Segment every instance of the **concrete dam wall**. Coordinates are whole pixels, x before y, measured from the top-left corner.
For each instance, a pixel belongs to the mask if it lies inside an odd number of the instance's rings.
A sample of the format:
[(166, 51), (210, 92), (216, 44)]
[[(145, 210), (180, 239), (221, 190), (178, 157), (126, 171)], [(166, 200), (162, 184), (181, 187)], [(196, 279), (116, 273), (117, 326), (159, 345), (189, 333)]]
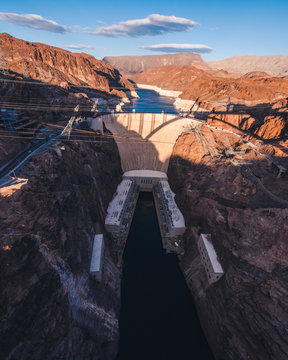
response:
[(113, 134), (118, 147), (121, 159), (121, 164), (123, 172), (134, 170), (147, 169), (167, 172), (170, 158), (174, 145), (178, 137), (188, 125), (192, 119), (184, 118), (174, 114), (154, 113), (131, 113), (110, 114), (104, 115), (100, 118), (90, 118), (89, 123), (90, 127), (95, 130), (99, 128), (99, 121), (104, 122), (107, 129)]

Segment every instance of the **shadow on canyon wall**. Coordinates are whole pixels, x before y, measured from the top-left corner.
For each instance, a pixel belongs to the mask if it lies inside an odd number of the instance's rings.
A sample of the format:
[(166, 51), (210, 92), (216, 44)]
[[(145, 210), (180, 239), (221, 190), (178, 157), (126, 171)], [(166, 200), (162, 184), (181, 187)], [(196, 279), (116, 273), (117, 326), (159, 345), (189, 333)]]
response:
[[(72, 139), (56, 144), (54, 148), (41, 155), (34, 157), (21, 172), (19, 176), (29, 179), (28, 184), (8, 198), (0, 197), (1, 269), (0, 286), (1, 296), (0, 355), (1, 359), (59, 359), (66, 358), (83, 359), (96, 358), (109, 360), (116, 356), (118, 339), (118, 322), (120, 303), (120, 273), (113, 260), (110, 243), (104, 228), (104, 222), (107, 207), (121, 179), (120, 161), (116, 145), (113, 139), (109, 138), (100, 143), (86, 137), (84, 141)], [(105, 257), (102, 283), (97, 283), (88, 277), (94, 233), (105, 233)]]
[[(12, 358), (31, 359), (70, 358), (81, 359), (86, 358), (113, 359), (117, 352), (120, 297), (120, 273), (114, 265), (112, 244), (103, 226), (107, 207), (121, 179), (120, 160), (116, 144), (106, 131), (106, 136), (99, 138), (72, 137), (70, 141), (63, 141), (64, 149), (51, 150), (34, 158), (22, 171), (20, 177), (29, 178), (29, 183), (9, 198), (0, 197), (1, 265), (0, 289), (1, 293), (0, 357), (4, 359)], [(180, 263), (189, 288), (192, 293), (205, 334), (217, 359), (226, 360), (251, 359), (256, 360), (287, 359), (287, 289), (288, 285), (287, 254), (288, 209), (284, 202), (287, 194), (287, 178), (276, 178), (264, 157), (250, 156), (245, 163), (233, 164), (234, 157), (209, 156), (191, 134), (183, 134), (178, 139), (173, 151), (168, 171), (169, 184), (176, 195), (176, 201), (185, 218), (187, 229), (185, 236), (186, 253)], [(193, 268), (194, 261), (198, 256), (196, 241), (197, 235), (202, 232), (211, 233), (216, 250), (225, 271), (225, 276), (217, 283), (208, 287), (203, 276), (197, 277), (200, 270)], [(104, 281), (98, 285), (88, 278), (89, 263), (94, 232), (104, 232), (106, 241), (104, 272)], [(144, 147), (139, 146), (140, 135), (134, 132), (136, 144), (128, 151), (140, 151), (140, 157), (145, 161)], [(160, 161), (154, 145), (148, 141), (149, 153)], [(215, 139), (219, 154), (223, 149), (220, 140)]]
[[(181, 154), (181, 146), (188, 143), (187, 137), (192, 136), (187, 134), (176, 145), (169, 165), (168, 176), (171, 187), (176, 193), (176, 202), (184, 215), (187, 228), (184, 238), (185, 242), (185, 254), (180, 263), (188, 285), (193, 295), (205, 333), (215, 355), (216, 359), (227, 360), (251, 359), (256, 360), (287, 359), (287, 316), (288, 304), (286, 296), (288, 285), (287, 255), (288, 217), (288, 200), (287, 177), (277, 179), (272, 168), (268, 166), (265, 159), (249, 161), (249, 164), (233, 165), (229, 159), (221, 158), (213, 160), (203, 157), (201, 163), (195, 154), (189, 158), (189, 150)], [(200, 233), (208, 233), (212, 235), (212, 240), (225, 274), (217, 283), (209, 286), (201, 263), (197, 246), (197, 239)], [(192, 152), (193, 146), (192, 140), (190, 144)]]

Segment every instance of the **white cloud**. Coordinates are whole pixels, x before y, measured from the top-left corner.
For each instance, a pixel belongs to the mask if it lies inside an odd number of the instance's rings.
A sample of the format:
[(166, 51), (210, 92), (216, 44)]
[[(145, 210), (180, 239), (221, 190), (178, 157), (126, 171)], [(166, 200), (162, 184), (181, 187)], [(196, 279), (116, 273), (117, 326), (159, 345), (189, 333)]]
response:
[(73, 44), (69, 45), (65, 45), (62, 47), (67, 48), (73, 50), (81, 50), (94, 49), (94, 47), (89, 45), (79, 44)]
[(158, 45), (142, 46), (140, 48), (153, 51), (169, 53), (175, 53), (179, 52), (184, 53), (188, 52), (199, 53), (208, 53), (210, 52), (214, 49), (210, 47), (205, 45), (199, 44), (156, 44)]
[(101, 27), (94, 31), (89, 34), (108, 36), (108, 37), (127, 36), (133, 37), (145, 35), (159, 35), (168, 32), (182, 32), (190, 30), (199, 24), (194, 21), (189, 19), (172, 16), (167, 16), (156, 14), (152, 14), (147, 17), (143, 19), (138, 19), (125, 21), (120, 23), (105, 27)]
[(39, 15), (35, 14), (24, 14), (10, 13), (6, 13), (0, 12), (0, 20), (7, 22), (11, 24), (16, 25), (27, 27), (39, 30), (43, 30), (52, 32), (61, 33), (65, 33), (71, 31), (67, 26), (61, 25), (51, 20), (46, 19)]

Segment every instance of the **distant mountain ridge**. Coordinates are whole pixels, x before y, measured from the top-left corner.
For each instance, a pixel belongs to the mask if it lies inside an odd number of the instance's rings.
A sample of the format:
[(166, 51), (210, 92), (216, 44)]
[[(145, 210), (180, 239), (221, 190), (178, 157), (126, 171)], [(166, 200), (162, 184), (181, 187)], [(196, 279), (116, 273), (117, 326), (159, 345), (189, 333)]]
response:
[(234, 56), (223, 60), (215, 61), (210, 61), (207, 63), (211, 68), (216, 69), (222, 69), (228, 71), (242, 73), (246, 73), (256, 71), (260, 71), (265, 72), (271, 75), (278, 76), (288, 76), (288, 55), (257, 56), (255, 55), (248, 55), (246, 56)]
[(182, 66), (187, 65), (192, 66), (190, 65), (196, 66), (203, 69), (209, 69), (209, 67), (202, 58), (199, 54), (189, 53), (176, 53), (178, 54), (155, 55), (133, 56), (119, 56), (111, 57), (113, 56), (104, 57), (103, 60), (111, 65), (121, 72), (121, 73), (128, 74), (140, 73), (151, 68), (156, 67), (162, 66), (177, 65)]

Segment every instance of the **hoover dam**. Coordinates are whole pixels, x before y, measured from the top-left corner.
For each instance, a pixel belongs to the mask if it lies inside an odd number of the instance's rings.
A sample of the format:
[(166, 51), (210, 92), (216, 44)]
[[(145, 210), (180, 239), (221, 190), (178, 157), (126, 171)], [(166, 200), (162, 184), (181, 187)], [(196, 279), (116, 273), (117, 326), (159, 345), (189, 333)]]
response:
[[(214, 358), (203, 334), (192, 299), (178, 264), (177, 256), (182, 257), (184, 253), (183, 242), (183, 235), (186, 229), (184, 217), (178, 208), (168, 182), (167, 172), (171, 155), (176, 141), (182, 132), (201, 121), (178, 115), (176, 110), (170, 108), (167, 98), (168, 111), (176, 113), (165, 113), (165, 100), (162, 104), (162, 111), (157, 113), (141, 112), (113, 113), (88, 119), (89, 128), (96, 130), (107, 128), (113, 135), (120, 155), (123, 179), (108, 207), (105, 226), (112, 239), (118, 267), (123, 269), (121, 286), (120, 338), (118, 359), (146, 359), (146, 357), (171, 359), (197, 356), (209, 360)], [(142, 110), (150, 111), (152, 101), (142, 104)], [(146, 89), (146, 94), (153, 99), (155, 92)], [(189, 338), (194, 333), (193, 348)], [(166, 347), (167, 341), (171, 345)], [(139, 308), (143, 309), (140, 313)]]
[[(114, 242), (118, 258), (117, 262), (120, 267), (124, 258), (123, 269), (122, 290), (123, 311), (120, 316), (122, 323), (122, 328), (120, 319), (120, 348), (119, 359), (133, 358), (141, 356), (139, 349), (140, 347), (144, 353), (143, 358), (149, 354), (149, 343), (154, 345), (156, 353), (155, 358), (159, 357), (161, 353), (165, 353), (165, 350), (158, 342), (160, 338), (155, 338), (147, 337), (147, 332), (151, 332), (149, 321), (147, 323), (143, 320), (146, 324), (139, 333), (142, 334), (139, 339), (132, 330), (136, 325), (132, 325), (136, 312), (132, 316), (129, 309), (135, 308), (136, 304), (131, 303), (136, 300), (133, 288), (138, 279), (143, 279), (147, 276), (147, 280), (148, 288), (152, 283), (151, 276), (147, 275), (150, 273), (141, 259), (141, 253), (148, 251), (153, 259), (153, 250), (149, 248), (144, 251), (146, 245), (140, 243), (139, 236), (142, 231), (141, 240), (145, 243), (152, 235), (148, 233), (145, 236), (145, 228), (150, 225), (144, 225), (143, 230), (135, 228), (136, 224), (140, 227), (141, 222), (138, 224), (137, 214), (142, 211), (149, 217), (145, 208), (145, 198), (143, 194), (149, 190), (149, 183), (154, 190), (157, 186), (153, 184), (166, 174), (175, 188), (176, 190), (179, 185), (172, 181), (170, 179), (175, 179), (171, 164), (171, 157), (174, 151), (173, 161), (175, 161), (175, 145), (178, 140), (184, 137), (193, 136), (193, 142), (183, 146), (185, 148), (192, 146), (195, 153), (195, 166), (203, 167), (200, 162), (197, 166), (199, 159), (199, 152), (206, 158), (207, 166), (211, 166), (211, 162), (225, 163), (229, 162), (233, 167), (242, 171), (247, 171), (254, 164), (251, 161), (251, 154), (265, 161), (271, 161), (270, 155), (261, 149), (261, 147), (244, 139), (241, 135), (227, 129), (216, 126), (203, 120), (202, 116), (192, 114), (184, 116), (179, 114), (153, 113), (146, 112), (138, 113), (133, 111), (128, 113), (117, 113), (108, 114), (98, 118), (89, 120), (89, 124), (92, 129), (106, 128), (112, 133), (118, 148), (124, 179), (141, 179), (138, 185), (141, 191), (138, 199), (137, 191), (132, 195), (133, 201), (129, 203), (128, 212), (123, 212), (126, 208), (125, 201), (119, 199), (123, 204), (123, 211), (120, 205), (119, 213), (123, 214), (123, 230), (118, 233), (113, 230)], [(200, 226), (203, 232), (210, 234), (206, 235), (202, 233), (198, 241), (197, 236), (193, 246), (193, 262), (189, 264), (187, 268), (182, 268), (187, 282), (193, 281), (195, 285), (194, 294), (200, 303), (204, 300), (202, 297), (212, 285), (216, 288), (222, 285), (213, 285), (218, 283), (223, 284), (222, 276), (225, 275), (225, 265), (221, 263), (213, 245), (213, 243), (220, 241), (220, 239), (215, 239), (215, 229)], [(171, 235), (166, 238), (166, 242), (163, 242), (163, 235), (161, 235), (162, 241), (162, 251), (169, 249), (168, 254), (177, 254), (167, 256), (174, 256), (178, 255), (180, 263), (185, 264), (187, 247), (184, 245), (184, 241), (183, 234), (186, 228), (182, 230), (180, 238)], [(171, 344), (170, 352), (166, 353), (165, 359), (175, 358), (177, 354), (181, 357), (189, 353), (185, 339), (185, 331), (178, 339), (174, 338), (175, 349)], [(188, 330), (190, 325), (187, 322), (187, 331), (197, 332), (202, 340), (196, 341), (193, 346), (199, 345), (195, 351), (197, 355), (204, 359), (212, 359), (213, 357), (201, 334), (201, 328)], [(150, 317), (154, 318), (156, 314), (150, 299), (144, 297), (147, 308), (146, 320)], [(168, 324), (163, 320), (161, 325), (167, 324), (158, 332), (164, 336), (166, 330), (170, 333), (177, 324), (172, 322)], [(158, 199), (153, 189), (153, 203), (150, 199), (150, 207), (154, 205), (157, 209), (159, 208)], [(142, 264), (141, 270), (137, 267), (133, 258), (133, 251), (139, 251), (139, 254), (135, 255), (138, 262), (138, 266)], [(158, 265), (155, 265), (153, 273), (157, 279), (156, 274), (162, 262), (161, 257), (158, 260)], [(174, 166), (185, 166), (185, 161), (179, 158)], [(157, 212), (158, 222), (160, 229), (165, 225)], [(185, 183), (187, 179), (185, 178), (186, 170), (180, 175), (182, 179), (180, 183)], [(183, 208), (184, 201), (178, 203), (185, 217), (185, 207)], [(189, 187), (186, 197), (195, 191), (193, 187)], [(174, 311), (179, 307), (183, 308), (184, 305), (178, 304), (170, 305), (175, 307)], [(117, 198), (119, 190), (118, 189), (113, 200), (118, 202)], [(130, 275), (128, 270), (134, 273), (134, 277), (129, 280)], [(136, 216), (135, 220), (131, 220), (135, 211)], [(210, 322), (209, 314), (205, 321)], [(172, 248), (175, 241), (177, 247)], [(149, 254), (143, 257), (147, 260)], [(190, 321), (197, 323), (198, 319)], [(121, 338), (121, 329), (125, 329), (123, 332)], [(215, 334), (209, 335), (215, 339)], [(153, 261), (151, 258), (151, 262), (148, 266), (152, 265)], [(154, 290), (153, 296), (156, 296), (156, 291)], [(168, 213), (172, 213), (168, 207)], [(146, 291), (142, 287), (141, 292)], [(139, 235), (133, 236), (134, 232)], [(162, 303), (167, 301), (163, 298)], [(178, 247), (179, 242), (183, 244)], [(167, 316), (170, 311), (167, 309)], [(215, 210), (217, 215), (219, 210)], [(213, 234), (211, 242), (211, 232)], [(155, 247), (157, 242), (155, 237)], [(171, 271), (167, 269), (167, 274)], [(167, 298), (172, 296), (167, 294)], [(192, 351), (190, 356), (194, 356)], [(202, 214), (203, 209), (199, 210)], [(170, 343), (173, 344), (172, 338)], [(201, 216), (205, 217), (205, 213)], [(132, 265), (128, 263), (132, 261)], [(129, 289), (129, 281), (131, 282)], [(158, 326), (156, 322), (154, 326)], [(158, 348), (155, 344), (159, 344)], [(263, 168), (263, 165), (258, 165)], [(138, 236), (138, 243), (136, 239)], [(147, 289), (148, 292), (152, 290)], [(134, 343), (135, 346), (130, 345)], [(150, 304), (151, 308), (147, 305)]]

